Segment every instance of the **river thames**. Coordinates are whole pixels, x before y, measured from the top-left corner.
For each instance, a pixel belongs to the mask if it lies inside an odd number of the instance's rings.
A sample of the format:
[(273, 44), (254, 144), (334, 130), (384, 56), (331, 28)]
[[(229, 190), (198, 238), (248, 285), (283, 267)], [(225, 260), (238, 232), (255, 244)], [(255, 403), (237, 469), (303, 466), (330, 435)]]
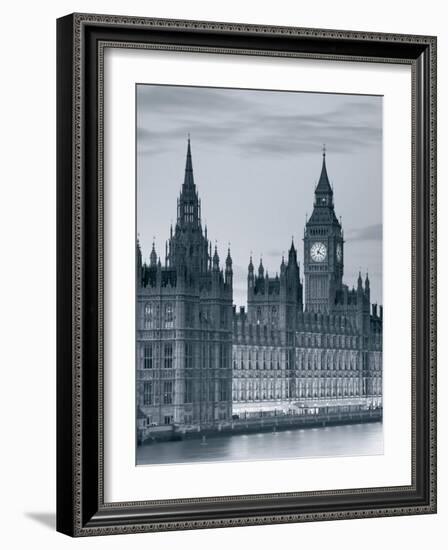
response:
[(161, 442), (146, 444), (137, 447), (137, 465), (203, 462), (216, 462), (325, 457), (378, 455), (383, 453), (383, 431), (381, 422), (373, 422), (339, 426), (299, 429), (266, 433), (227, 435), (216, 437), (209, 437), (204, 441), (200, 439), (189, 439), (181, 441)]

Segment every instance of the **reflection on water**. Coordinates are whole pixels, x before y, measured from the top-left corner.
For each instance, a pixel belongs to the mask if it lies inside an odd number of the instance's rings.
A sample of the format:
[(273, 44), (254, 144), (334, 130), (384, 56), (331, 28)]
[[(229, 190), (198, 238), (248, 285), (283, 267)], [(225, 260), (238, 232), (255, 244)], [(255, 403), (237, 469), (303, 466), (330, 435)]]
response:
[(160, 442), (141, 446), (137, 448), (137, 464), (165, 464), (199, 462), (232, 461), (258, 460), (347, 456), (376, 455), (383, 453), (383, 431), (381, 422), (307, 429), (297, 429), (272, 433), (265, 433), (227, 436), (208, 438), (205, 443), (200, 439), (194, 439), (170, 442)]

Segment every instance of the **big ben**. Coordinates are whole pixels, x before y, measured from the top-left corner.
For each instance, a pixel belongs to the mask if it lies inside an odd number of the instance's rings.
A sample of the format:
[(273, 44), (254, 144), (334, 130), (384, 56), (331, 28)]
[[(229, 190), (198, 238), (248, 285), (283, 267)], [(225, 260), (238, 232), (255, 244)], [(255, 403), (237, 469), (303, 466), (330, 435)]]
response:
[(336, 293), (342, 289), (344, 250), (343, 232), (334, 210), (333, 191), (328, 177), (326, 165), (326, 153), (324, 148), (320, 178), (315, 189), (315, 197), (312, 214), (306, 223), (304, 237), (305, 306), (306, 311), (324, 313), (330, 313), (335, 305)]

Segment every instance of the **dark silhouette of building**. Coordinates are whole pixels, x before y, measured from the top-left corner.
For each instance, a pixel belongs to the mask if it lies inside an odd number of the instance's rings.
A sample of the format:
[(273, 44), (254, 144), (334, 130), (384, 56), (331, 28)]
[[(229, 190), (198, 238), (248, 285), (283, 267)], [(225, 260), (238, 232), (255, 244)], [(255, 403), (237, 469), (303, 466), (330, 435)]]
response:
[(349, 289), (343, 281), (344, 249), (343, 231), (334, 211), (333, 191), (328, 177), (324, 150), (320, 179), (316, 187), (313, 211), (305, 226), (304, 245), (305, 305), (303, 301), (303, 288), (295, 244), (291, 243), (287, 259), (282, 258), (279, 274), (271, 277), (265, 272), (261, 259), (256, 275), (251, 256), (248, 268), (247, 289), (247, 309), (232, 307), (232, 261), (229, 250), (222, 270), (216, 246), (213, 254), (206, 228), (202, 231), (200, 202), (194, 182), (190, 143), (188, 139), (185, 177), (177, 207), (177, 220), (174, 232), (171, 228), (163, 266), (153, 246), (148, 264), (143, 264), (140, 248), (137, 242), (137, 400), (139, 424), (156, 429), (160, 425), (173, 424), (194, 430), (219, 428), (237, 418), (263, 415), (339, 413), (382, 407), (382, 308), (370, 303), (370, 282), (359, 275), (356, 288)]

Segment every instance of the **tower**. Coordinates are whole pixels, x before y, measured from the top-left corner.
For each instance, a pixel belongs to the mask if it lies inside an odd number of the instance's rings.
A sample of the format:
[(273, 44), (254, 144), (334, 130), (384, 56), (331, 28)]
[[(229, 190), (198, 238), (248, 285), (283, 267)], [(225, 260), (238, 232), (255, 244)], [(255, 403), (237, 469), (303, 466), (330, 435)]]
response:
[(203, 273), (207, 271), (208, 258), (208, 243), (206, 238), (203, 233), (201, 223), (201, 205), (194, 180), (193, 171), (190, 139), (188, 138), (186, 161), (184, 179), (181, 189), (180, 195), (177, 202), (177, 219), (174, 234), (170, 239), (169, 244), (169, 253), (168, 260), (171, 267), (178, 267), (182, 266), (187, 267), (189, 271), (197, 273)]
[(334, 211), (333, 190), (329, 181), (326, 165), (326, 152), (324, 147), (320, 178), (315, 189), (315, 197), (312, 214), (305, 226), (304, 241), (305, 306), (306, 310), (311, 312), (330, 313), (334, 306), (337, 292), (342, 289), (343, 267), (343, 249), (344, 243), (342, 229)]
[(188, 139), (184, 177), (177, 203), (177, 215), (175, 227), (170, 229), (169, 238), (166, 243), (166, 257), (163, 267), (154, 242), (149, 257), (149, 263), (142, 264), (142, 255), (137, 241), (137, 275), (141, 274), (137, 284), (137, 402), (142, 415), (147, 419), (140, 438), (151, 437), (153, 427), (168, 426), (178, 430), (210, 428), (231, 418), (232, 350), (232, 298), (233, 276), (232, 260), (229, 248), (225, 264), (225, 270), (221, 269), (217, 247), (212, 256), (212, 247), (201, 225), (201, 205), (194, 180), (190, 140)]

